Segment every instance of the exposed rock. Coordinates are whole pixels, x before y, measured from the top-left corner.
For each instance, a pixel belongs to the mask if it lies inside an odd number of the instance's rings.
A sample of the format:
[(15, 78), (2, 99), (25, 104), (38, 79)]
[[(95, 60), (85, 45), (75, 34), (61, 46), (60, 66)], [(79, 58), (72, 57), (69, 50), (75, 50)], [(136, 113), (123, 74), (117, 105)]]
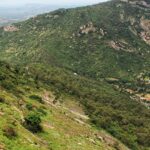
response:
[(150, 2), (143, 0), (119, 0), (123, 2), (128, 2), (129, 4), (136, 5), (148, 8), (150, 8)]
[(146, 31), (150, 32), (150, 20), (146, 19), (145, 20), (143, 16), (141, 19), (141, 20), (140, 24), (142, 28)]
[(134, 94), (134, 91), (131, 89), (125, 89), (126, 92), (130, 94)]
[(103, 36), (107, 33), (105, 32), (104, 31), (101, 27), (100, 29), (100, 34)]
[(15, 32), (20, 30), (15, 26), (11, 25), (10, 26), (6, 26), (3, 28), (5, 32)]
[(140, 34), (141, 38), (148, 44), (150, 45), (150, 20), (142, 18), (141, 19), (140, 25), (143, 30)]
[(59, 18), (59, 15), (54, 15), (54, 19), (55, 19)]
[(150, 33), (142, 32), (141, 31), (141, 36), (144, 41), (148, 44), (150, 45)]
[(126, 41), (122, 40), (118, 41), (111, 41), (109, 42), (109, 46), (110, 46), (114, 49), (119, 51), (123, 51), (130, 52), (130, 53), (135, 52), (135, 49), (130, 47), (130, 46)]
[(82, 34), (88, 34), (94, 32), (96, 32), (96, 26), (95, 28), (92, 22), (90, 22), (86, 25), (80, 26), (80, 30), (79, 33)]
[(105, 35), (108, 33), (101, 28), (96, 27), (92, 22), (90, 22), (85, 25), (83, 25), (79, 27), (79, 31), (77, 33), (73, 33), (72, 36), (73, 37), (78, 36), (76, 37), (81, 37), (83, 35), (87, 35), (91, 33), (97, 33), (98, 34), (100, 39)]

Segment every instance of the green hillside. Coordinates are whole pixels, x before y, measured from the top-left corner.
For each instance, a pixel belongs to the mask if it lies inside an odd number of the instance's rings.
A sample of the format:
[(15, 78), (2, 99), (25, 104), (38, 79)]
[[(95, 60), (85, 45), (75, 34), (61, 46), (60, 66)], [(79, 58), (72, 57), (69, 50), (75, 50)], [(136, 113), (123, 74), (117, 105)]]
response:
[(115, 150), (116, 147), (122, 150), (129, 150), (126, 147), (107, 133), (102, 130), (98, 130), (93, 126), (89, 124), (88, 118), (85, 114), (82, 106), (77, 100), (77, 98), (62, 93), (60, 98), (57, 91), (52, 85), (47, 86), (39, 80), (35, 82), (35, 79), (24, 70), (26, 69), (15, 68), (3, 62), (0, 62), (0, 149), (5, 150), (19, 150), (17, 149), (26, 150), (67, 150), (105, 150), (103, 149), (111, 150)]
[(113, 1), (106, 3), (82, 8), (70, 9), (61, 9), (54, 12), (38, 16), (21, 23), (15, 25), (19, 31), (17, 32), (6, 32), (1, 29), (0, 40), (2, 46), (0, 47), (1, 53), (1, 58), (11, 62), (21, 63), (38, 62), (53, 64), (59, 66), (61, 66), (74, 71), (80, 74), (84, 74), (98, 79), (102, 77), (111, 77), (132, 78), (134, 74), (136, 74), (148, 69), (150, 64), (149, 59), (150, 55), (149, 50), (149, 45), (144, 42), (140, 35), (143, 30), (140, 25), (141, 17), (144, 21), (149, 19), (149, 9), (141, 9), (126, 3)]
[[(43, 116), (34, 120), (41, 122), (41, 118), (46, 122), (53, 121), (57, 124), (56, 126), (60, 131), (50, 131), (46, 129), (45, 133), (42, 132), (31, 135), (35, 138), (31, 141), (38, 140), (36, 144), (43, 145), (45, 149), (51, 148), (55, 150), (60, 149), (76, 150), (80, 148), (82, 142), (85, 147), (81, 148), (92, 150), (100, 149), (105, 150), (106, 145), (111, 149), (126, 149), (119, 141), (123, 143), (132, 150), (149, 150), (150, 148), (150, 68), (150, 9), (149, 2), (142, 3), (138, 1), (131, 1), (127, 2), (118, 0), (113, 0), (108, 2), (91, 6), (71, 9), (60, 9), (53, 12), (37, 16), (26, 21), (0, 28), (0, 60), (12, 64), (16, 69), (12, 71), (10, 66), (1, 67), (0, 78), (0, 90), (6, 94), (1, 97), (8, 96), (9, 106), (2, 104), (8, 115), (15, 105), (18, 98), (23, 100), (25, 104), (29, 103), (27, 108), (18, 108), (22, 115), (22, 119), (25, 119), (26, 115), (31, 111), (27, 110), (32, 108), (31, 113), (39, 111), (38, 114)], [(74, 98), (75, 102), (82, 106), (86, 115), (91, 119), (85, 123), (94, 125), (94, 129), (84, 128), (83, 126), (77, 131), (76, 122), (72, 120), (69, 125), (64, 122), (69, 118), (58, 112), (64, 112), (63, 108), (54, 108), (41, 103), (41, 97), (47, 91), (52, 92), (55, 98), (54, 103), (65, 103), (68, 98), (71, 103)], [(98, 130), (106, 130), (106, 131), (119, 140), (110, 145), (104, 140), (97, 141), (96, 137), (90, 134), (91, 137), (97, 144), (87, 144), (89, 136), (86, 138), (85, 132), (93, 133)], [(1, 142), (8, 146), (7, 139), (12, 145), (16, 142), (20, 144), (23, 133), (30, 137), (31, 132), (27, 132), (33, 127), (28, 126), (28, 121), (27, 122), (17, 125), (18, 131), (25, 131), (15, 140), (9, 140), (4, 136)], [(68, 144), (64, 139), (64, 132), (69, 132), (72, 136), (71, 140), (68, 135)], [(81, 140), (80, 144), (76, 147), (74, 144)], [(18, 97), (15, 99), (11, 101), (11, 96)], [(39, 107), (46, 107), (45, 111)], [(51, 111), (57, 113), (52, 116)], [(48, 126), (43, 123), (41, 127)], [(62, 120), (64, 127), (60, 125)], [(68, 126), (74, 131), (68, 130)], [(44, 140), (48, 144), (43, 144)], [(31, 104), (35, 105), (33, 109)], [(39, 137), (42, 137), (42, 143)], [(77, 120), (81, 123), (83, 121)], [(78, 132), (76, 134), (71, 132)]]

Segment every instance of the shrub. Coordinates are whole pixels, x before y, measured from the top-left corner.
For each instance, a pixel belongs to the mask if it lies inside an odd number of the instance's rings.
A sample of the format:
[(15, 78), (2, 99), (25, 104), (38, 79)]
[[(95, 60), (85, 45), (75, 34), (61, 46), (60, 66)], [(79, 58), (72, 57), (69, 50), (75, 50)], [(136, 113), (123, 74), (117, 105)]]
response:
[(39, 115), (37, 113), (33, 112), (32, 112), (28, 114), (25, 118), (24, 126), (29, 130), (34, 133), (41, 132), (42, 130), (42, 128), (40, 124), (41, 123), (41, 119)]
[(3, 87), (8, 90), (13, 90), (14, 89), (14, 85), (11, 81), (7, 80), (3, 80), (1, 83), (2, 87)]
[(29, 104), (26, 104), (26, 108), (29, 110), (32, 110), (33, 109), (33, 105), (31, 103), (27, 103)]
[(31, 95), (29, 98), (37, 101), (41, 103), (43, 103), (43, 101), (41, 97), (37, 95)]
[(37, 111), (40, 115), (45, 116), (47, 115), (47, 113), (44, 109), (40, 107), (41, 108), (37, 108)]

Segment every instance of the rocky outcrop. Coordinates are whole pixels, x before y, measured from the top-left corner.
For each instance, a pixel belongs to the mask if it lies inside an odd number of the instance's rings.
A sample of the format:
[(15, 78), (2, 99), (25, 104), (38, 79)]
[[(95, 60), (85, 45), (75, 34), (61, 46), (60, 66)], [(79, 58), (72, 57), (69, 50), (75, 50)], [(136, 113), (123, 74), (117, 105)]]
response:
[(109, 46), (118, 51), (122, 51), (131, 52), (129, 53), (135, 52), (135, 49), (130, 46), (126, 41), (122, 40), (118, 41), (111, 41), (109, 42)]
[(140, 34), (141, 38), (148, 44), (150, 45), (150, 20), (142, 18), (141, 19), (140, 25), (143, 30)]
[(107, 35), (107, 32), (106, 32), (101, 28), (96, 27), (92, 22), (90, 22), (86, 24), (79, 27), (79, 29), (77, 33), (73, 33), (73, 37), (77, 35), (79, 37), (84, 36), (82, 35), (87, 35), (93, 33), (94, 33), (98, 34), (101, 39), (106, 33)]
[(144, 7), (146, 8), (150, 8), (150, 2), (147, 0), (119, 0), (123, 2), (128, 2), (130, 4)]
[(96, 27), (92, 24), (94, 23), (90, 22), (88, 24), (81, 26), (80, 25), (80, 29), (79, 33), (84, 34), (93, 33), (91, 32), (96, 32)]
[(4, 29), (5, 32), (12, 32), (19, 31), (19, 30), (16, 26), (10, 25), (9, 26), (5, 26)]

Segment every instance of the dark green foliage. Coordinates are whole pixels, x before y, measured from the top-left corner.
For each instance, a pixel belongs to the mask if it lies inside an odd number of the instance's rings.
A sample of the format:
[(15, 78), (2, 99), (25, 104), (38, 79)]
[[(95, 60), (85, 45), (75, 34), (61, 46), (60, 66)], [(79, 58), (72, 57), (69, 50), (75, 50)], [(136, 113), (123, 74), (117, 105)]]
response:
[(31, 95), (29, 98), (37, 101), (41, 103), (43, 103), (43, 101), (41, 97), (37, 95)]
[(1, 84), (5, 89), (9, 90), (13, 90), (14, 89), (14, 85), (11, 81), (5, 80), (6, 81), (2, 81)]
[(28, 110), (32, 110), (33, 109), (33, 105), (30, 103), (29, 102), (26, 106), (26, 107)]
[(42, 128), (40, 124), (41, 123), (41, 119), (39, 115), (39, 114), (32, 112), (28, 114), (25, 118), (24, 126), (29, 130), (34, 133), (41, 132), (42, 130)]
[(36, 111), (38, 111), (36, 112), (40, 114), (38, 115), (44, 116), (48, 115), (47, 114), (45, 110), (41, 107), (39, 109), (38, 107)]

